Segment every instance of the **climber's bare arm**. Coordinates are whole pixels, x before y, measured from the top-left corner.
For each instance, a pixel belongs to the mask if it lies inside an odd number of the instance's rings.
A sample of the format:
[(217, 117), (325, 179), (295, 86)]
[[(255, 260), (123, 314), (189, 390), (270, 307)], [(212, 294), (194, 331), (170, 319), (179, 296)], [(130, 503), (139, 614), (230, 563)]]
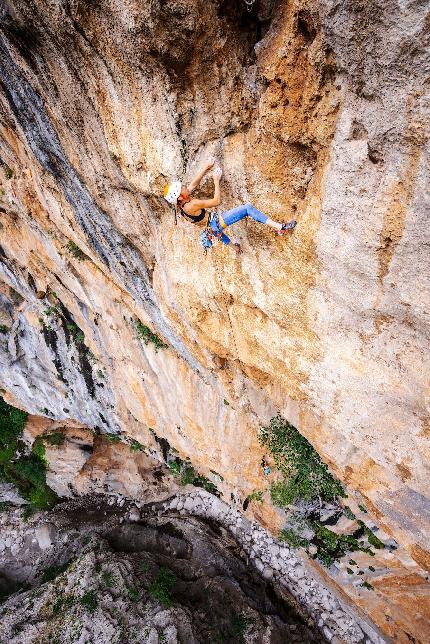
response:
[(221, 202), (220, 187), (221, 169), (217, 168), (214, 174), (214, 187), (215, 185), (214, 195), (212, 199), (194, 199), (189, 203), (190, 208), (188, 209), (196, 212), (204, 208), (210, 208), (218, 206)]
[(215, 161), (212, 157), (195, 176), (187, 187), (190, 192), (193, 192), (198, 186), (203, 177), (213, 166), (215, 162)]

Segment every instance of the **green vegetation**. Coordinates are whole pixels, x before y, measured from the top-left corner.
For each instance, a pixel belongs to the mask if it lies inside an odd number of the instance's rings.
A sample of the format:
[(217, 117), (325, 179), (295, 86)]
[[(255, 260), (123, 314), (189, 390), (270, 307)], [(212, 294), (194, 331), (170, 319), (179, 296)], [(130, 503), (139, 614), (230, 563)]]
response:
[(184, 486), (189, 484), (198, 487), (200, 487), (217, 496), (221, 495), (215, 484), (206, 477), (199, 474), (188, 460), (184, 461), (177, 457), (168, 463), (169, 469), (173, 475), (179, 478), (180, 484)]
[(284, 529), (280, 531), (279, 536), (280, 541), (286, 542), (290, 547), (295, 548), (303, 547), (304, 548), (308, 547), (310, 543), (309, 540), (303, 538), (298, 535), (294, 529), (288, 528), (289, 529)]
[(178, 458), (174, 461), (171, 461), (168, 465), (169, 469), (173, 475), (178, 476), (181, 474), (181, 464)]
[(280, 540), (286, 542), (290, 547), (295, 548), (301, 547), (306, 548), (310, 545), (309, 534), (313, 535), (313, 531), (309, 532), (309, 523), (306, 517), (298, 513), (294, 513), (289, 516), (287, 525), (280, 533)]
[(216, 485), (207, 478), (201, 475), (197, 475), (192, 484), (198, 487), (200, 487), (212, 494), (219, 497), (220, 493)]
[[(381, 548), (385, 545), (361, 522), (360, 528), (350, 535), (339, 535), (320, 523), (314, 515), (307, 517), (294, 512), (288, 519), (288, 526), (280, 532), (279, 538), (294, 548), (300, 547), (307, 548), (311, 544), (317, 547), (317, 551), (313, 558), (317, 559), (324, 565), (328, 567), (335, 561), (352, 551), (362, 551), (374, 557), (374, 552), (367, 546), (365, 539), (370, 543), (370, 539), (374, 538)], [(351, 558), (348, 563), (353, 567), (358, 564)], [(304, 538), (305, 530), (309, 533), (309, 538)]]
[(371, 584), (366, 581), (365, 581), (360, 585), (363, 587), (369, 590), (374, 590), (374, 588)]
[(37, 510), (36, 509), (30, 505), (29, 505), (24, 506), (24, 507), (21, 515), (23, 520), (26, 521), (34, 515)]
[(70, 240), (66, 245), (65, 248), (74, 258), (80, 261), (87, 259), (87, 257), (85, 254), (79, 247), (76, 243)]
[(315, 523), (311, 526), (315, 531), (315, 538), (311, 541), (319, 548), (316, 557), (323, 564), (328, 567), (336, 560), (342, 557), (349, 551), (358, 550), (362, 549), (359, 544), (357, 539), (351, 535), (338, 535), (324, 526)]
[[(220, 475), (220, 474), (213, 470), (210, 470), (211, 474), (215, 476), (220, 481), (224, 481), (224, 477)], [(173, 449), (172, 450), (173, 452)]]
[[(198, 473), (193, 466), (189, 459), (183, 460), (177, 456), (173, 457), (172, 453), (177, 453), (177, 450), (171, 448), (167, 440), (163, 438), (159, 438), (153, 428), (149, 427), (148, 429), (152, 434), (162, 450), (164, 458), (172, 474), (179, 479), (179, 483), (184, 486), (190, 484), (204, 489), (220, 498), (221, 494), (215, 484), (206, 477)], [(213, 475), (219, 477), (220, 481), (223, 478), (215, 472), (211, 471)], [(163, 475), (162, 470), (159, 470), (158, 477)]]
[(234, 612), (230, 620), (230, 628), (232, 633), (234, 637), (234, 641), (241, 644), (245, 642), (245, 634), (249, 624), (253, 621), (249, 618), (247, 618), (243, 615), (239, 615)]
[(13, 178), (14, 174), (13, 170), (4, 162), (3, 163), (3, 168), (7, 179), (9, 180)]
[(98, 600), (96, 594), (97, 593), (93, 590), (86, 592), (79, 600), (82, 605), (91, 613), (93, 613), (96, 609), (98, 605)]
[(56, 431), (58, 432), (53, 432), (49, 434), (44, 435), (43, 434), (41, 438), (45, 441), (51, 445), (53, 445), (58, 446), (63, 444), (65, 440), (65, 433), (61, 431)]
[(367, 537), (367, 539), (370, 545), (377, 549), (382, 549), (385, 547), (384, 544), (362, 521), (359, 521), (359, 524), (363, 529)]
[(365, 506), (361, 504), (358, 504), (359, 509), (363, 512), (366, 513), (367, 513), (367, 510)]
[(12, 506), (13, 505), (9, 502), (5, 501), (1, 501), (0, 504), (0, 513), (8, 511)]
[(184, 466), (180, 470), (180, 483), (184, 486), (188, 484), (193, 484), (197, 476), (197, 472), (191, 464), (186, 462)]
[(285, 480), (272, 484), (270, 490), (271, 499), (274, 504), (279, 507), (284, 508), (293, 503), (294, 498), (292, 496), (291, 486)]
[[(317, 547), (317, 552), (313, 558), (317, 559), (324, 565), (328, 567), (335, 561), (352, 551), (362, 551), (374, 557), (374, 552), (367, 546), (364, 540), (367, 537), (368, 542), (373, 541), (372, 545), (377, 542), (379, 548), (383, 548), (384, 544), (363, 524), (354, 534), (348, 535), (339, 535), (320, 523), (317, 519), (307, 518), (293, 513), (289, 518), (289, 525), (285, 529), (281, 531), (279, 536), (281, 540), (287, 542), (292, 548), (302, 547), (307, 548), (311, 543)], [(304, 528), (308, 529), (312, 535), (309, 539), (303, 538), (302, 533)], [(357, 566), (357, 563), (351, 558), (348, 564)]]
[(59, 566), (51, 566), (45, 569), (42, 574), (42, 583), (54, 580), (57, 577), (61, 574), (69, 567), (70, 561), (69, 561)]
[(8, 333), (10, 329), (6, 325), (0, 324), (0, 333), (2, 334), (6, 334)]
[(22, 432), (27, 418), (27, 414), (7, 404), (4, 400), (0, 397), (0, 478), (15, 485), (22, 496), (29, 501), (32, 509), (48, 509), (54, 505), (57, 499), (56, 494), (46, 485), (46, 472), (47, 466), (43, 441), (37, 438), (32, 449), (28, 454), (28, 448), (21, 439)]
[(247, 498), (249, 502), (255, 501), (261, 503), (263, 502), (263, 491), (253, 491)]
[(108, 587), (112, 587), (113, 586), (115, 582), (115, 578), (112, 573), (111, 573), (107, 571), (103, 571), (102, 576), (103, 581), (106, 586)]
[[(55, 296), (58, 302), (58, 306), (49, 306), (44, 311), (44, 315), (49, 318), (61, 318), (63, 323), (65, 323), (65, 327), (74, 341), (76, 345), (83, 344), (85, 343), (85, 336), (81, 329), (73, 322), (66, 322), (68, 318), (64, 305), (60, 302), (57, 296)], [(38, 319), (44, 330), (53, 328), (42, 318)], [(89, 359), (96, 360), (93, 354), (86, 348), (87, 358)]]
[(148, 572), (149, 570), (149, 564), (145, 561), (143, 561), (139, 563), (139, 568), (144, 572)]
[(40, 461), (46, 465), (47, 465), (46, 453), (46, 449), (42, 437), (37, 437), (33, 443), (32, 452)]
[(160, 569), (155, 578), (151, 583), (148, 589), (149, 596), (159, 601), (164, 607), (168, 608), (173, 604), (172, 589), (176, 581), (176, 577), (171, 572), (165, 568), (160, 568)]
[(293, 503), (298, 499), (309, 501), (317, 498), (327, 501), (332, 501), (339, 497), (345, 497), (346, 495), (340, 482), (333, 477), (319, 455), (306, 438), (301, 435), (296, 428), (279, 416), (270, 421), (269, 427), (261, 427), (259, 438), (261, 443), (268, 448), (274, 458), (277, 467), (283, 474), (284, 480), (273, 485), (271, 491), (272, 500), (277, 505), (284, 508)]
[(73, 338), (76, 344), (84, 344), (85, 338), (85, 336), (83, 332), (78, 328), (76, 324), (70, 323), (69, 322), (66, 326), (68, 330)]
[(353, 575), (354, 573), (354, 572), (351, 568), (347, 567), (346, 570), (349, 575)]
[(68, 610), (74, 604), (75, 600), (75, 596), (71, 594), (70, 595), (66, 595), (62, 593), (57, 600), (53, 607), (53, 615), (57, 615)]
[(348, 506), (345, 506), (344, 509), (344, 513), (347, 518), (351, 520), (354, 520), (356, 517), (352, 511)]
[(57, 307), (53, 306), (49, 306), (44, 310), (44, 314), (49, 317), (51, 316), (55, 316), (56, 317), (61, 315), (61, 314)]
[(329, 471), (327, 466), (309, 442), (290, 424), (278, 415), (270, 421), (269, 427), (261, 427), (259, 437), (260, 441), (270, 452), (278, 469), (283, 476), (282, 480), (273, 483), (270, 490), (273, 503), (279, 507), (286, 509), (293, 504), (301, 504), (302, 511), (295, 510), (288, 518), (287, 526), (280, 532), (280, 539), (286, 542), (292, 547), (302, 547), (307, 548), (312, 544), (318, 548), (314, 557), (327, 567), (350, 551), (360, 550), (374, 556), (373, 552), (362, 539), (367, 538), (368, 543), (375, 548), (383, 548), (384, 544), (375, 535), (362, 521), (357, 521), (360, 527), (351, 535), (339, 535), (323, 525), (316, 507), (322, 507), (323, 502), (334, 503), (343, 511), (346, 517), (352, 520), (356, 518), (349, 506), (341, 507), (340, 498), (347, 496), (341, 484)]
[(111, 433), (103, 433), (101, 436), (108, 441), (112, 443), (117, 443), (121, 442), (121, 436), (117, 434)]
[(127, 585), (127, 590), (129, 598), (133, 601), (138, 601), (140, 597), (140, 595), (139, 591), (135, 586), (131, 585), (129, 585), (128, 587)]
[(139, 320), (137, 320), (136, 325), (137, 335), (139, 339), (143, 340), (144, 344), (147, 345), (151, 342), (154, 346), (156, 351), (160, 349), (168, 348), (168, 345), (164, 343), (159, 337), (159, 336), (152, 332), (149, 327), (145, 325)]
[(138, 441), (134, 439), (131, 439), (129, 443), (130, 449), (132, 452), (144, 451), (144, 446)]

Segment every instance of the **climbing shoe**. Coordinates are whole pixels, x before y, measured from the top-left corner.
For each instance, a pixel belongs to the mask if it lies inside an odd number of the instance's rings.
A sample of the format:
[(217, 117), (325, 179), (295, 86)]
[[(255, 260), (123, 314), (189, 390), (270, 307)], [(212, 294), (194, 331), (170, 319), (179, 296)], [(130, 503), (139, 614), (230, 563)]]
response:
[(280, 235), (282, 235), (286, 233), (286, 232), (294, 229), (297, 223), (296, 220), (291, 220), (290, 222), (282, 224), (281, 230), (279, 230), (277, 234)]

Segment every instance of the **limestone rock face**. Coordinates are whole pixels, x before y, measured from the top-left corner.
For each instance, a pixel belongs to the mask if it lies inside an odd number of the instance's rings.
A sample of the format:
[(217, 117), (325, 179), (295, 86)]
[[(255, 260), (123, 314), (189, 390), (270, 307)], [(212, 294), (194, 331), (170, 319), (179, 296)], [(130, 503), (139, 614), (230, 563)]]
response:
[[(428, 639), (428, 624), (417, 613), (415, 588), (419, 588), (420, 614), (425, 615), (426, 577), (429, 564), (429, 276), (428, 119), (429, 13), (425, 2), (330, 0), (260, 1), (250, 13), (241, 1), (170, 0), (149, 2), (8, 0), (1, 5), (0, 80), (1, 207), (0, 234), (0, 384), (8, 400), (34, 414), (102, 432), (122, 432), (146, 445), (151, 428), (207, 476), (215, 476), (226, 498), (240, 504), (251, 491), (268, 487), (259, 463), (263, 454), (257, 439), (257, 427), (279, 411), (307, 437), (337, 475), (408, 552), (398, 570), (382, 577), (374, 594), (362, 593), (342, 579), (333, 580), (390, 635), (404, 641)], [(223, 209), (249, 201), (278, 221), (298, 220), (296, 231), (287, 239), (252, 221), (235, 224), (231, 237), (240, 241), (244, 252), (239, 258), (226, 246), (204, 255), (199, 244), (200, 228), (175, 218), (161, 195), (165, 181), (177, 177), (186, 182), (211, 153), (223, 164)], [(274, 533), (282, 526), (283, 515), (266, 502), (256, 513), (259, 521)], [(169, 347), (160, 350), (138, 338), (136, 320), (151, 328)], [(86, 468), (85, 450), (68, 446), (76, 472)], [(80, 488), (71, 469), (62, 473), (61, 493)], [(202, 183), (201, 195), (211, 193), (211, 178)]]

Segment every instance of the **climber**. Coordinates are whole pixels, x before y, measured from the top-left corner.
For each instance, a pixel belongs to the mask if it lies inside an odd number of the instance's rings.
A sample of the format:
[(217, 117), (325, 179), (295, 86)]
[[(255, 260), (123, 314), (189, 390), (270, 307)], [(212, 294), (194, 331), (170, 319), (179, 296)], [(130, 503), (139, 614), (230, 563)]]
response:
[[(176, 212), (192, 223), (198, 223), (204, 220), (206, 215), (206, 209), (213, 208), (219, 205), (221, 201), (220, 192), (220, 181), (222, 174), (221, 168), (216, 167), (213, 176), (215, 188), (214, 195), (211, 199), (199, 199), (191, 197), (192, 192), (197, 188), (204, 175), (215, 165), (215, 159), (211, 158), (194, 178), (187, 187), (182, 186), (181, 181), (175, 181), (165, 186), (164, 197), (167, 202), (175, 206)], [(251, 204), (246, 204), (225, 212), (221, 215), (210, 212), (205, 230), (201, 235), (201, 243), (205, 249), (212, 247), (213, 241), (220, 240), (225, 244), (230, 244), (231, 240), (223, 231), (229, 226), (248, 216), (259, 222), (264, 223), (277, 230), (278, 235), (282, 235), (296, 226), (295, 220), (282, 224), (271, 219), (257, 209)], [(234, 248), (238, 254), (242, 253), (240, 244), (234, 242)]]

